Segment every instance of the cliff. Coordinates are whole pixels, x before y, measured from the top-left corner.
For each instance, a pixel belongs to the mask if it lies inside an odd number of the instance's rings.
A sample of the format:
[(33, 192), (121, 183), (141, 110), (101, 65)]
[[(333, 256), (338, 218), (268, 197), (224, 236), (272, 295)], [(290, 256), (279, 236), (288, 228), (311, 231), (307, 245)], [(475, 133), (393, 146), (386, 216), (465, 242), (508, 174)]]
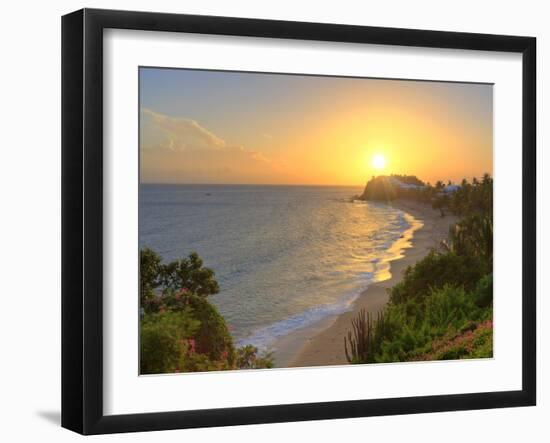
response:
[(425, 188), (425, 184), (415, 176), (395, 175), (383, 176), (374, 177), (368, 181), (363, 192), (359, 197), (360, 200), (392, 201), (397, 198), (408, 197), (424, 189)]

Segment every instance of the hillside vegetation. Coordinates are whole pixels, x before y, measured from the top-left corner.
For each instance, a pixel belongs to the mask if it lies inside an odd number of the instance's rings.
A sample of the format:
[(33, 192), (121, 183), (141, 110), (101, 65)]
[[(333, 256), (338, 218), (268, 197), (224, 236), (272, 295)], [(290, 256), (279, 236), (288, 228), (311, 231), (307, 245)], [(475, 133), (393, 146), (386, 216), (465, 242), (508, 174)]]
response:
[(493, 349), (493, 282), (492, 278), (493, 260), (493, 239), (492, 178), (486, 174), (481, 181), (475, 180), (469, 184), (465, 179), (455, 193), (442, 195), (435, 189), (443, 189), (440, 184), (411, 192), (409, 197), (431, 202), (434, 207), (461, 216), (461, 220), (450, 228), (448, 240), (413, 266), (407, 267), (402, 281), (390, 289), (390, 302), (376, 317), (362, 311), (352, 322), (350, 331), (344, 339), (345, 352), (349, 363), (366, 363), (492, 357)]

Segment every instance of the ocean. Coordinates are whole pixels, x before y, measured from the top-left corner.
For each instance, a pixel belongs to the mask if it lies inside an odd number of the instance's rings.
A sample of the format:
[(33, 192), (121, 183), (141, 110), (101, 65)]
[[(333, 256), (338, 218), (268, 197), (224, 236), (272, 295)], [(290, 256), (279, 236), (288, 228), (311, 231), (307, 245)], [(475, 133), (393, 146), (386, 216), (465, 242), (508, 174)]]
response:
[(399, 256), (409, 240), (416, 220), (402, 211), (380, 203), (351, 201), (351, 197), (363, 191), (356, 187), (222, 185), (163, 185), (141, 184), (139, 194), (139, 247), (151, 247), (167, 261), (184, 257), (195, 250), (204, 261), (205, 266), (213, 269), (221, 291), (210, 298), (226, 319), (237, 344), (252, 344), (262, 349), (270, 349), (276, 340), (294, 331), (351, 308), (352, 303), (369, 284), (387, 278), (389, 274), (389, 261)]

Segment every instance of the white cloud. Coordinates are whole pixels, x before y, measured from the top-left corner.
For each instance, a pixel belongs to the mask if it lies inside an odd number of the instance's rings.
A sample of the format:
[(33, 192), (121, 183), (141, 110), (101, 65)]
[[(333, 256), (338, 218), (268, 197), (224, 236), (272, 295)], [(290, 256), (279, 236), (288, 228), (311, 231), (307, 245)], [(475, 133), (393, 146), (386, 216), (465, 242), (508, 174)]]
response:
[(202, 126), (196, 121), (191, 119), (178, 117), (172, 117), (158, 113), (146, 108), (141, 108), (142, 147), (146, 148), (167, 148), (173, 150), (200, 149), (221, 149), (226, 147), (226, 142)]
[(238, 145), (228, 145), (225, 140), (207, 129), (193, 119), (178, 117), (171, 117), (142, 107), (140, 125), (141, 175), (143, 181), (150, 182), (191, 183), (195, 182), (210, 183), (269, 183), (288, 182), (288, 176), (282, 172), (281, 167), (261, 153)]

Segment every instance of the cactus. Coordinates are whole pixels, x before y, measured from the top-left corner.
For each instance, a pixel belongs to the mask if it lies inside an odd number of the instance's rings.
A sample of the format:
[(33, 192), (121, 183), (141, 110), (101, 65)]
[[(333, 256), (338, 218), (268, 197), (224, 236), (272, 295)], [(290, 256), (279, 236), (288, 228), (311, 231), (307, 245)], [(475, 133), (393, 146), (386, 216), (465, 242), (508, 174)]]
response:
[(352, 329), (347, 333), (347, 337), (344, 337), (344, 343), (346, 359), (350, 363), (371, 363), (375, 362), (375, 354), (380, 351), (381, 346), (385, 336), (389, 331), (385, 320), (383, 311), (378, 312), (376, 316), (376, 320), (373, 319), (373, 314), (366, 312), (364, 308), (359, 311), (357, 317), (351, 319)]
[[(346, 358), (349, 363), (367, 363), (371, 356), (369, 355), (371, 350), (373, 338), (373, 328), (371, 314), (365, 312), (365, 309), (361, 309), (356, 318), (352, 318), (351, 322), (352, 330), (348, 331), (347, 340), (344, 336), (344, 342)], [(350, 349), (348, 351), (348, 341)]]

